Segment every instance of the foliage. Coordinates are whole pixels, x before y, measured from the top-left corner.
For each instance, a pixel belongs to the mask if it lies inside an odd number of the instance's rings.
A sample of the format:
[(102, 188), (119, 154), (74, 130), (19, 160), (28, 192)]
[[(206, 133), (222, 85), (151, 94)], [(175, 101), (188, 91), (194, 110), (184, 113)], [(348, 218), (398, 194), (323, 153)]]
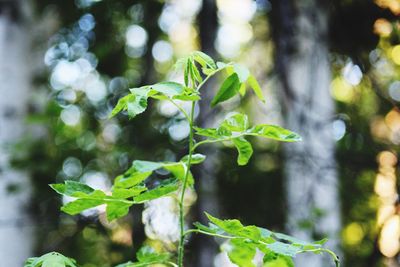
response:
[[(169, 81), (130, 89), (130, 93), (120, 99), (111, 113), (111, 117), (125, 111), (132, 118), (145, 111), (148, 106), (148, 99), (154, 99), (170, 102), (178, 108), (189, 123), (190, 127), (188, 155), (177, 162), (157, 162), (137, 160), (132, 162), (132, 167), (122, 174), (115, 178), (111, 193), (94, 189), (85, 184), (73, 181), (67, 181), (62, 184), (52, 184), (51, 186), (57, 193), (75, 199), (65, 204), (61, 209), (65, 212), (72, 215), (94, 207), (105, 204), (107, 217), (110, 222), (126, 215), (132, 205), (144, 203), (168, 195), (179, 195), (180, 238), (178, 248), (177, 255), (158, 254), (148, 247), (144, 247), (137, 255), (138, 262), (134, 263), (129, 262), (118, 266), (146, 266), (153, 263), (163, 263), (179, 267), (183, 266), (184, 248), (186, 235), (193, 232), (230, 239), (230, 247), (228, 254), (231, 260), (239, 266), (254, 266), (252, 260), (257, 249), (264, 253), (266, 263), (279, 260), (292, 264), (290, 259), (299, 253), (308, 252), (320, 253), (324, 252), (331, 253), (338, 267), (338, 260), (334, 253), (322, 247), (322, 242), (308, 243), (291, 237), (254, 226), (244, 226), (237, 220), (228, 220), (224, 221), (207, 214), (210, 221), (210, 226), (204, 226), (197, 223), (195, 229), (184, 230), (184, 198), (187, 187), (193, 187), (195, 180), (190, 170), (192, 165), (202, 163), (206, 156), (196, 153), (197, 148), (205, 144), (230, 141), (238, 151), (237, 164), (243, 165), (247, 164), (253, 153), (252, 145), (244, 137), (253, 136), (280, 141), (289, 142), (301, 141), (300, 136), (295, 133), (281, 127), (273, 125), (261, 124), (250, 127), (248, 118), (245, 114), (237, 113), (230, 114), (221, 122), (217, 128), (200, 128), (195, 126), (194, 112), (196, 103), (201, 99), (201, 89), (208, 79), (220, 72), (226, 71), (228, 75), (211, 102), (212, 107), (230, 99), (237, 95), (244, 95), (248, 84), (260, 100), (264, 101), (259, 85), (248, 69), (241, 65), (234, 63), (227, 63), (216, 62), (206, 54), (197, 51), (178, 61), (176, 65), (176, 69), (183, 72), (184, 84)], [(147, 180), (154, 171), (161, 168), (169, 172), (171, 178), (160, 180), (154, 187), (150, 186)], [(191, 109), (188, 113), (176, 100), (185, 101), (191, 103)], [(194, 134), (204, 137), (200, 142), (195, 139)], [(170, 260), (176, 256), (176, 260)], [(28, 260), (28, 264), (33, 261)]]

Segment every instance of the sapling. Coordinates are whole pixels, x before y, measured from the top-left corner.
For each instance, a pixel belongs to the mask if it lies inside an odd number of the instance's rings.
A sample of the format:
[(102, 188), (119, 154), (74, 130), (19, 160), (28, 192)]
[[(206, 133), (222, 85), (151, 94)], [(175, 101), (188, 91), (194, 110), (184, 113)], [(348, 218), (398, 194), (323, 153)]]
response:
[[(60, 210), (71, 215), (76, 215), (87, 209), (106, 204), (106, 218), (111, 221), (127, 215), (131, 206), (137, 204), (142, 204), (161, 197), (178, 195), (179, 215), (179, 240), (176, 253), (159, 253), (148, 246), (141, 247), (136, 256), (136, 262), (127, 262), (116, 267), (126, 267), (150, 266), (156, 264), (183, 267), (186, 241), (191, 234), (200, 234), (225, 239), (229, 242), (225, 249), (231, 261), (240, 267), (256, 266), (252, 262), (257, 250), (264, 254), (264, 264), (275, 263), (288, 266), (294, 266), (292, 258), (298, 254), (306, 252), (319, 253), (325, 252), (332, 256), (333, 261), (339, 267), (339, 260), (335, 253), (323, 246), (326, 240), (315, 242), (305, 242), (284, 234), (273, 232), (257, 226), (245, 226), (238, 220), (221, 220), (207, 213), (208, 225), (195, 223), (193, 228), (185, 229), (184, 206), (185, 193), (189, 187), (193, 189), (195, 181), (191, 171), (193, 165), (200, 164), (206, 159), (205, 155), (197, 153), (198, 148), (211, 143), (230, 142), (236, 147), (238, 153), (237, 162), (240, 166), (247, 164), (253, 153), (252, 144), (245, 138), (253, 136), (287, 142), (296, 142), (302, 140), (298, 134), (278, 126), (266, 124), (250, 126), (247, 114), (231, 113), (215, 128), (200, 128), (195, 125), (195, 106), (201, 99), (201, 93), (208, 80), (218, 73), (226, 72), (227, 76), (212, 100), (211, 108), (239, 94), (243, 96), (249, 88), (261, 101), (265, 101), (260, 87), (257, 81), (247, 68), (239, 64), (215, 62), (209, 55), (196, 51), (178, 60), (175, 66), (183, 75), (183, 83), (168, 81), (131, 89), (129, 93), (120, 99), (111, 113), (111, 118), (122, 112), (133, 118), (146, 110), (149, 99), (169, 101), (181, 112), (189, 124), (188, 149), (187, 155), (176, 162), (158, 162), (135, 160), (127, 171), (115, 178), (111, 193), (96, 190), (83, 183), (72, 181), (49, 185), (59, 194), (74, 198), (74, 200), (65, 204)], [(75, 261), (53, 251), (38, 258), (29, 258), (24, 267), (57, 266), (76, 267)], [(159, 169), (163, 169), (169, 172), (171, 178), (162, 180), (157, 186), (150, 188), (145, 180)], [(190, 110), (186, 110), (181, 106), (182, 101), (190, 103)]]

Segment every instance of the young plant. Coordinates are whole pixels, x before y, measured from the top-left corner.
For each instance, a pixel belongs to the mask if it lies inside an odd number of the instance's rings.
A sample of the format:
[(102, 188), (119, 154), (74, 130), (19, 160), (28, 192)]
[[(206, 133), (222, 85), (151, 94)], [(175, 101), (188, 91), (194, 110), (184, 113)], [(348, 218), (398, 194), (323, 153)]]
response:
[[(225, 71), (228, 75), (211, 102), (211, 108), (239, 94), (244, 95), (249, 86), (261, 101), (265, 101), (261, 89), (256, 79), (244, 66), (234, 63), (215, 62), (212, 58), (202, 52), (196, 51), (176, 62), (176, 68), (183, 73), (184, 83), (164, 82), (131, 89), (129, 94), (120, 99), (111, 113), (112, 117), (125, 110), (131, 119), (145, 111), (149, 98), (159, 100), (169, 101), (180, 110), (190, 126), (187, 155), (177, 162), (158, 162), (135, 160), (127, 171), (115, 178), (111, 193), (96, 190), (85, 184), (74, 181), (66, 181), (62, 184), (49, 185), (59, 194), (76, 199), (64, 205), (61, 210), (71, 215), (77, 214), (87, 209), (105, 204), (107, 220), (111, 221), (126, 215), (132, 205), (144, 203), (161, 197), (178, 194), (180, 237), (176, 254), (157, 253), (150, 247), (142, 247), (137, 254), (137, 262), (128, 262), (117, 267), (149, 266), (153, 264), (163, 264), (167, 266), (183, 267), (185, 240), (191, 234), (202, 234), (229, 240), (226, 251), (231, 261), (240, 267), (256, 266), (252, 262), (257, 250), (264, 253), (264, 263), (279, 264), (294, 266), (292, 258), (303, 252), (321, 253), (325, 252), (331, 255), (336, 265), (339, 266), (339, 259), (332, 251), (322, 246), (326, 240), (315, 242), (305, 242), (284, 234), (272, 232), (258, 226), (244, 226), (239, 220), (221, 220), (206, 213), (210, 223), (206, 226), (196, 222), (193, 229), (185, 229), (184, 206), (185, 193), (188, 187), (193, 188), (195, 180), (191, 172), (192, 165), (202, 163), (207, 156), (197, 153), (199, 147), (207, 144), (221, 142), (231, 142), (238, 150), (237, 165), (246, 165), (253, 154), (252, 144), (245, 137), (254, 136), (288, 142), (301, 141), (300, 135), (278, 126), (265, 124), (250, 126), (248, 118), (245, 114), (231, 113), (215, 128), (201, 128), (196, 126), (194, 114), (196, 103), (201, 100), (201, 91), (208, 80), (218, 73)], [(59, 266), (76, 267), (76, 262), (57, 253), (50, 253), (38, 258), (31, 258), (26, 262), (25, 267), (51, 266), (47, 262), (56, 262)], [(156, 169), (163, 169), (169, 172), (172, 178), (163, 181), (155, 188), (148, 188), (145, 181)], [(180, 104), (183, 101), (189, 102), (191, 107), (189, 113)], [(199, 141), (195, 136), (200, 137)]]

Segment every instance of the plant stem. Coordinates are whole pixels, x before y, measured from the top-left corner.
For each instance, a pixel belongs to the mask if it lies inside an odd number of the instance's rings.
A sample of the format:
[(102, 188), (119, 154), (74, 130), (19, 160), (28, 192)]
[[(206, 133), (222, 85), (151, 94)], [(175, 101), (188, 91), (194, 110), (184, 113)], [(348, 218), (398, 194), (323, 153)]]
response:
[(191, 162), (193, 153), (194, 141), (194, 131), (193, 127), (194, 121), (195, 101), (193, 101), (192, 104), (189, 123), (190, 127), (189, 140), (189, 151), (188, 158), (187, 167), (184, 179), (182, 186), (182, 190), (179, 203), (179, 210), (180, 232), (180, 237), (178, 249), (178, 265), (179, 267), (183, 267), (184, 249), (185, 234), (184, 225), (184, 199), (187, 183), (188, 178), (191, 166)]

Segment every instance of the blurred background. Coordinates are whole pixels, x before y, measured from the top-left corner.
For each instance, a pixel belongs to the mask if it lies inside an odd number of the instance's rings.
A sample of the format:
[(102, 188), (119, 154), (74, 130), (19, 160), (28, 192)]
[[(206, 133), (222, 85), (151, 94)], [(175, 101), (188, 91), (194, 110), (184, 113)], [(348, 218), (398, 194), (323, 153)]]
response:
[[(47, 184), (70, 179), (87, 183), (93, 187), (105, 190), (111, 188), (113, 178), (128, 168), (133, 160), (176, 160), (186, 153), (189, 127), (176, 108), (165, 102), (152, 102), (146, 113), (130, 121), (124, 113), (110, 120), (108, 115), (118, 99), (128, 93), (128, 88), (169, 80), (183, 79), (171, 69), (176, 59), (195, 50), (201, 50), (221, 61), (237, 61), (249, 67), (262, 86), (267, 102), (262, 104), (252, 94), (232, 99), (211, 112), (209, 102), (221, 77), (211, 80), (196, 114), (199, 125), (210, 127), (218, 123), (229, 111), (238, 110), (248, 113), (253, 123), (269, 123), (282, 125), (301, 134), (304, 142), (284, 145), (271, 141), (252, 139), (256, 152), (247, 166), (237, 167), (234, 149), (223, 145), (208, 147), (202, 151), (210, 159), (195, 169), (197, 194), (190, 195), (188, 221), (204, 221), (203, 210), (224, 218), (238, 218), (245, 224), (253, 224), (311, 240), (329, 237), (327, 246), (338, 252), (345, 267), (400, 267), (400, 213), (398, 197), (398, 158), (400, 139), (400, 0), (394, 0), (215, 0), (92, 0), (58, 1), (0, 0), (0, 249), (1, 267), (18, 267), (28, 257), (55, 250), (75, 259), (85, 267), (109, 267), (132, 259), (143, 242), (162, 250), (174, 250), (177, 216), (167, 199), (132, 208), (128, 217), (111, 223), (107, 222), (100, 208), (73, 217), (58, 211), (64, 201)], [(188, 241), (187, 266), (231, 266), (215, 240), (194, 236)], [(319, 267), (332, 266), (324, 257), (300, 256), (296, 266)]]

